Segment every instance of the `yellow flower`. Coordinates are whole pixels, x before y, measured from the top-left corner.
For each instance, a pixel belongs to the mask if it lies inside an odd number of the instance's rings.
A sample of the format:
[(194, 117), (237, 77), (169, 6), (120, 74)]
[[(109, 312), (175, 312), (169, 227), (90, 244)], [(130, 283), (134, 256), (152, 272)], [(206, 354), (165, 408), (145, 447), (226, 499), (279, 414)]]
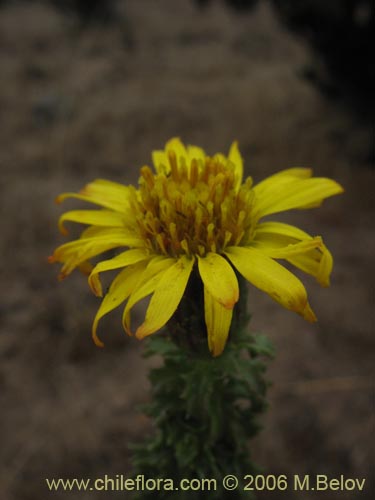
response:
[[(99, 179), (88, 184), (78, 193), (64, 193), (57, 198), (58, 203), (71, 196), (100, 206), (100, 210), (75, 210), (64, 213), (59, 220), (60, 231), (66, 233), (64, 222), (72, 221), (89, 225), (78, 239), (62, 245), (56, 249), (50, 261), (63, 263), (61, 279), (77, 267), (91, 271), (88, 279), (90, 286), (96, 295), (103, 296), (99, 274), (105, 271), (121, 269), (104, 298), (94, 320), (92, 334), (97, 345), (103, 346), (96, 333), (99, 320), (110, 311), (126, 302), (123, 315), (123, 325), (126, 332), (132, 334), (130, 316), (131, 308), (145, 297), (151, 296), (144, 321), (135, 332), (137, 338), (144, 338), (162, 328), (174, 314), (183, 296), (192, 270), (196, 265), (204, 287), (204, 308), (209, 348), (214, 356), (221, 354), (226, 342), (232, 318), (233, 309), (239, 297), (239, 288), (235, 269), (251, 283), (269, 295), (287, 309), (297, 312), (311, 323), (317, 319), (308, 302), (306, 291), (301, 281), (276, 260), (283, 259), (316, 278), (321, 285), (328, 286), (333, 261), (330, 253), (319, 236), (313, 237), (294, 226), (278, 222), (260, 222), (263, 217), (287, 210), (317, 207), (325, 198), (344, 192), (339, 184), (329, 178), (313, 178), (311, 169), (293, 168), (276, 173), (254, 186), (250, 176), (243, 183), (243, 161), (235, 141), (232, 145), (227, 157), (219, 153), (210, 157), (198, 146), (186, 146), (176, 137), (166, 143), (164, 151), (153, 151), (152, 156), (155, 172), (148, 166), (142, 167), (138, 188)], [(122, 247), (129, 248), (110, 259), (101, 261), (92, 268), (90, 259), (105, 251)]]

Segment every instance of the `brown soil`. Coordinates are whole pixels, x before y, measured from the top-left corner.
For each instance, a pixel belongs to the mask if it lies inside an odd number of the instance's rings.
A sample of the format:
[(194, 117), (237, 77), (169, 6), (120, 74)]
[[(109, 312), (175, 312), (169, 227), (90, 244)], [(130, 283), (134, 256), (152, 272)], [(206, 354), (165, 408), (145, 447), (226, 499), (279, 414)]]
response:
[(252, 330), (267, 333), (277, 346), (277, 357), (270, 367), (270, 408), (264, 419), (264, 430), (252, 447), (255, 459), (271, 474), (304, 474), (367, 478), (364, 492), (271, 492), (258, 495), (265, 499), (371, 499), (371, 488), (374, 339), (373, 335), (374, 173), (369, 164), (369, 129), (344, 108), (323, 98), (316, 89), (298, 75), (311, 58), (307, 48), (281, 28), (266, 3), (240, 18), (215, 1), (209, 9), (201, 12), (190, 2), (128, 0), (119, 22), (105, 26), (90, 26), (83, 30), (51, 7), (35, 2), (4, 5), (0, 12), (0, 125), (2, 297), (0, 303), (0, 399), (1, 403), (0, 490), (4, 500), (32, 500), (50, 498), (104, 499), (103, 493), (48, 493), (45, 477), (93, 477), (130, 473), (128, 443), (141, 438), (150, 426), (137, 407), (149, 398), (147, 376), (150, 363), (141, 358), (142, 344), (122, 334), (117, 313), (103, 320), (101, 331), (107, 342), (104, 351), (95, 347), (90, 338), (91, 321), (99, 304), (78, 272), (61, 284), (56, 279), (58, 268), (46, 264), (46, 257), (62, 241), (55, 224), (62, 209), (52, 202), (59, 192), (76, 190), (97, 176), (127, 183), (137, 181), (138, 167), (149, 161), (151, 149), (160, 148), (172, 135), (202, 146), (210, 152), (226, 151), (234, 137), (239, 140), (248, 173), (258, 180), (279, 169), (297, 165), (313, 166), (317, 174), (334, 177), (346, 187), (345, 195), (327, 201), (321, 209), (290, 214), (288, 219), (314, 234), (322, 234), (336, 259), (331, 289), (320, 289), (311, 279), (305, 279), (319, 323), (311, 326), (251, 288)]

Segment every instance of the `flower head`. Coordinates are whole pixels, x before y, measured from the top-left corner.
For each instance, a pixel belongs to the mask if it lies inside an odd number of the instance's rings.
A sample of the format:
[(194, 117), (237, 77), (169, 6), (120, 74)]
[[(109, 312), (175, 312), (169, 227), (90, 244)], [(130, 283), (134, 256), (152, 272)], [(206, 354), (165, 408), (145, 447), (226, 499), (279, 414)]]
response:
[[(293, 168), (276, 173), (254, 186), (250, 176), (243, 182), (243, 161), (235, 141), (227, 156), (219, 153), (211, 157), (197, 146), (186, 146), (176, 137), (167, 143), (164, 151), (154, 151), (152, 155), (154, 170), (147, 166), (142, 167), (138, 188), (99, 179), (87, 185), (78, 193), (64, 193), (57, 198), (58, 203), (71, 196), (100, 206), (99, 210), (77, 210), (66, 212), (60, 217), (59, 228), (65, 234), (64, 222), (69, 221), (87, 224), (79, 239), (64, 244), (56, 249), (49, 261), (62, 263), (61, 279), (78, 267), (89, 272), (89, 284), (96, 295), (103, 296), (99, 273), (111, 270), (120, 270), (103, 299), (93, 323), (93, 337), (97, 345), (103, 346), (97, 335), (98, 322), (104, 315), (124, 303), (123, 325), (126, 332), (132, 334), (130, 315), (132, 307), (145, 297), (151, 296), (144, 321), (135, 332), (138, 338), (146, 337), (163, 327), (175, 312), (183, 296), (193, 269), (197, 267), (204, 289), (204, 308), (209, 348), (214, 356), (221, 354), (226, 342), (232, 318), (233, 309), (240, 295), (236, 271), (287, 309), (297, 312), (310, 322), (317, 320), (309, 304), (305, 287), (299, 279), (277, 261), (282, 259), (316, 278), (321, 285), (328, 286), (333, 260), (320, 236), (313, 237), (294, 226), (278, 222), (260, 222), (264, 216), (292, 209), (312, 208), (320, 205), (325, 198), (341, 193), (343, 189), (339, 184), (329, 178), (313, 178), (311, 169)], [(89, 262), (92, 258), (108, 250), (124, 247), (128, 248), (111, 259), (101, 261), (93, 267)]]

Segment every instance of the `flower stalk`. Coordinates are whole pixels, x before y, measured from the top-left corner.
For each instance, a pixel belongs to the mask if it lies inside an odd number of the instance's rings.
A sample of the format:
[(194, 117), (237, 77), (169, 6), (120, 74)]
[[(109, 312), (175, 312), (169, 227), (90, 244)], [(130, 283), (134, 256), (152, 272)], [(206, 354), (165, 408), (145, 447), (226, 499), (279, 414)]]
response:
[[(241, 482), (246, 474), (253, 474), (260, 470), (253, 461), (249, 449), (249, 440), (260, 431), (259, 416), (267, 409), (266, 394), (268, 384), (264, 377), (267, 359), (273, 357), (273, 347), (265, 337), (250, 335), (247, 329), (249, 318), (246, 311), (246, 297), (244, 280), (240, 279), (241, 289), (241, 299), (235, 307), (228, 342), (224, 352), (220, 357), (212, 358), (207, 350), (204, 317), (202, 310), (203, 291), (200, 279), (197, 275), (188, 288), (173, 319), (168, 323), (164, 334), (151, 337), (148, 341), (145, 356), (158, 355), (162, 357), (163, 365), (150, 371), (151, 401), (145, 408), (145, 412), (151, 419), (153, 426), (153, 435), (147, 438), (144, 443), (133, 446), (134, 476), (141, 474), (150, 478), (169, 478), (177, 486), (182, 479), (212, 479), (210, 490), (194, 491), (194, 498), (207, 498), (218, 499), (227, 498), (228, 493), (221, 484), (227, 474), (234, 474)], [(161, 499), (176, 498), (176, 492), (165, 490), (139, 493), (139, 498), (156, 498)], [(230, 498), (250, 498), (249, 492), (241, 487), (230, 493)], [(178, 499), (191, 499), (192, 491), (179, 491)]]

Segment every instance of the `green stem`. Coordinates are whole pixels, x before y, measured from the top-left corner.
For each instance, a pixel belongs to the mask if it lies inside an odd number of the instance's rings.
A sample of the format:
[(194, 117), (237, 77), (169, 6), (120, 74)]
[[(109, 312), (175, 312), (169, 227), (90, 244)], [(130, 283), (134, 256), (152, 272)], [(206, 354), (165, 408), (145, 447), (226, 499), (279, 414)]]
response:
[[(222, 355), (213, 359), (208, 351), (203, 306), (203, 291), (199, 276), (194, 276), (175, 316), (168, 324), (166, 335), (156, 335), (149, 339), (147, 356), (158, 354), (162, 356), (164, 362), (162, 366), (151, 371), (152, 400), (145, 411), (153, 420), (155, 432), (146, 442), (133, 448), (133, 459), (135, 475), (142, 474), (147, 478), (171, 478), (177, 486), (180, 479), (206, 478), (217, 480), (217, 491), (194, 491), (194, 498), (222, 499), (227, 498), (249, 498), (249, 492), (243, 492), (244, 476), (258, 471), (250, 457), (248, 441), (259, 432), (258, 416), (265, 410), (267, 383), (264, 378), (265, 366), (264, 358), (272, 356), (272, 347), (263, 336), (252, 336), (245, 331), (249, 319), (246, 313), (246, 290), (241, 280), (241, 299), (235, 308), (228, 342)], [(177, 498), (181, 500), (192, 498), (192, 492), (142, 491), (137, 498), (155, 498), (162, 499)], [(239, 488), (229, 494), (222, 489), (222, 479), (229, 474), (235, 474), (240, 482)]]

